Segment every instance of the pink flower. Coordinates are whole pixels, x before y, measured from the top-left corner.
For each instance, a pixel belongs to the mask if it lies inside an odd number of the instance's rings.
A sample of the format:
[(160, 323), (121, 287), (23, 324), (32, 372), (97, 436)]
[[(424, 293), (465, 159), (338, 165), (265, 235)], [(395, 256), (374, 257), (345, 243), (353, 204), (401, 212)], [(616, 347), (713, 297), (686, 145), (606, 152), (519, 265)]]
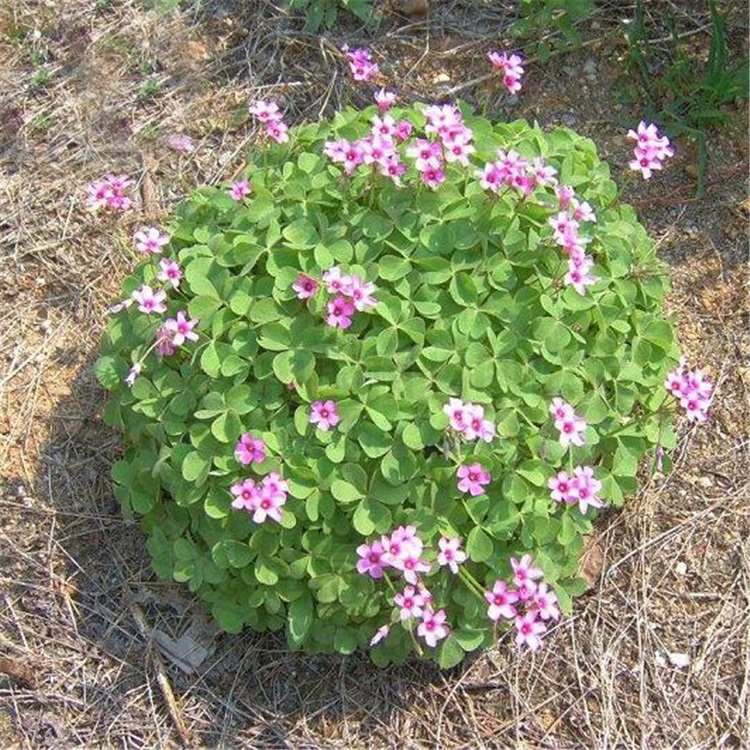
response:
[(434, 648), (439, 640), (446, 638), (450, 630), (445, 624), (446, 618), (446, 614), (444, 610), (440, 610), (436, 612), (429, 610), (425, 610), (422, 614), (422, 620), (417, 629), (418, 635), (423, 638), (427, 645)]
[(544, 572), (539, 568), (534, 566), (530, 554), (524, 554), (519, 562), (518, 558), (512, 557), (510, 561), (514, 572), (513, 581), (517, 587), (528, 584), (534, 580), (542, 578)]
[(388, 636), (390, 629), (390, 625), (384, 625), (379, 628), (371, 639), (370, 642), (370, 646), (374, 646)]
[(390, 536), (385, 536), (381, 537), (381, 542), (384, 550), (383, 559), (386, 564), (400, 570), (404, 568), (404, 561), (408, 558), (420, 558), (424, 547), (422, 540), (417, 536), (415, 527), (411, 526), (401, 526), (392, 532)]
[(638, 126), (637, 131), (629, 130), (628, 137), (636, 141), (634, 152), (634, 159), (629, 162), (629, 167), (635, 171), (640, 171), (644, 179), (649, 179), (655, 170), (661, 170), (664, 159), (674, 156), (674, 151), (668, 138), (659, 136), (656, 126), (642, 121)]
[(98, 180), (93, 181), (86, 186), (87, 197), (86, 204), (88, 209), (95, 211), (103, 208), (115, 212), (122, 212), (132, 207), (132, 201), (125, 193), (126, 189), (131, 185), (132, 181), (128, 175), (118, 175), (110, 174)]
[(359, 48), (350, 51), (346, 46), (343, 50), (349, 58), (349, 64), (350, 70), (355, 81), (360, 81), (367, 82), (377, 75), (379, 71), (377, 63), (372, 62), (370, 54), (367, 50)]
[(267, 124), (266, 129), (267, 134), (275, 141), (278, 143), (285, 143), (289, 141), (288, 130), (288, 125), (281, 121), (272, 121)]
[(432, 189), (436, 189), (446, 178), (445, 172), (439, 167), (429, 167), (422, 171), (421, 176), (424, 183)]
[(551, 497), (553, 501), (570, 503), (575, 502), (571, 493), (572, 483), (570, 478), (565, 471), (560, 471), (556, 476), (548, 479), (548, 486), (551, 491)]
[(157, 275), (158, 280), (171, 284), (173, 288), (178, 289), (183, 275), (183, 274), (178, 264), (174, 260), (163, 258), (160, 261), (160, 270)]
[(357, 553), (361, 559), (357, 562), (357, 571), (361, 574), (369, 574), (372, 578), (377, 579), (382, 578), (383, 574), (384, 563), (382, 559), (384, 551), (381, 542), (376, 540), (371, 545), (363, 544), (357, 547)]
[(407, 120), (400, 120), (396, 125), (394, 130), (394, 134), (397, 139), (403, 142), (411, 136), (413, 130), (413, 126), (411, 122)]
[(262, 439), (253, 437), (250, 433), (243, 433), (235, 448), (235, 455), (240, 462), (244, 465), (252, 463), (262, 463), (266, 457), (266, 447), (265, 443)]
[(681, 360), (678, 368), (669, 374), (665, 382), (665, 388), (679, 401), (680, 405), (685, 411), (689, 421), (698, 423), (705, 422), (708, 417), (708, 409), (712, 401), (714, 387), (711, 379), (699, 369), (686, 372), (684, 360)]
[(437, 561), (440, 566), (448, 566), (453, 574), (458, 574), (458, 565), (466, 561), (467, 554), (461, 548), (461, 540), (458, 538), (451, 538), (441, 537), (438, 542), (439, 550), (437, 557)]
[(140, 374), (142, 370), (142, 363), (135, 363), (130, 369), (128, 374), (124, 380), (125, 384), (131, 389), (135, 381)]
[(537, 612), (531, 611), (522, 616), (515, 617), (515, 625), (517, 632), (515, 643), (519, 648), (526, 644), (533, 651), (537, 650), (541, 647), (542, 643), (540, 636), (546, 632), (547, 628), (545, 624), (537, 619)]
[(450, 398), (449, 403), (444, 406), (442, 411), (449, 417), (451, 428), (458, 432), (463, 432), (466, 427), (466, 422), (467, 416), (465, 404), (459, 399), (455, 398)]
[(255, 483), (252, 479), (248, 478), (234, 485), (229, 489), (235, 497), (232, 503), (232, 507), (236, 509), (243, 509), (251, 512), (255, 510), (258, 498), (258, 490)]
[(323, 272), (323, 281), (326, 285), (328, 292), (332, 294), (340, 294), (346, 296), (351, 296), (352, 277), (343, 275), (339, 266), (334, 266)]
[(269, 479), (270, 475), (263, 479), (262, 486), (258, 489), (252, 520), (259, 524), (270, 518), (276, 522), (280, 522), (282, 517), (282, 508), (285, 503), (287, 498), (286, 491), (280, 488), (280, 484), (277, 479)]
[(503, 175), (496, 162), (490, 162), (485, 164), (482, 170), (477, 172), (480, 182), (481, 187), (486, 190), (490, 190), (496, 193), (498, 192), (503, 183)]
[(560, 616), (560, 612), (557, 605), (558, 600), (555, 593), (549, 589), (545, 582), (542, 582), (537, 585), (536, 590), (533, 595), (532, 610), (536, 612), (543, 620), (553, 619), (558, 620)]
[(578, 446), (584, 445), (585, 441), (583, 434), (587, 426), (586, 421), (582, 418), (576, 415), (572, 408), (565, 402), (561, 399), (555, 398), (550, 407), (550, 413), (555, 417), (555, 426), (560, 432), (559, 440), (563, 447), (567, 447), (572, 444)]
[(230, 197), (236, 201), (240, 201), (251, 192), (251, 186), (249, 180), (244, 179), (242, 180), (233, 182), (229, 190)]
[(167, 140), (167, 145), (176, 152), (185, 154), (193, 152), (195, 149), (195, 145), (193, 139), (188, 135), (181, 133), (176, 133), (169, 136)]
[(283, 114), (277, 103), (265, 100), (254, 100), (249, 106), (249, 111), (259, 122), (264, 123), (278, 122), (282, 119)]
[(357, 275), (353, 275), (350, 280), (349, 291), (350, 296), (356, 310), (363, 311), (376, 305), (377, 301), (373, 294), (376, 290), (375, 285), (371, 282), (365, 282)]
[(327, 324), (333, 327), (338, 327), (344, 330), (351, 326), (352, 322), (351, 316), (354, 314), (355, 308), (347, 299), (341, 296), (336, 296), (327, 306), (328, 314), (326, 317)]
[(502, 618), (511, 619), (515, 617), (517, 613), (516, 609), (513, 605), (518, 601), (518, 596), (516, 592), (509, 589), (505, 580), (497, 580), (494, 585), (492, 590), (485, 592), (484, 596), (489, 605), (488, 612), (488, 617), (495, 622)]
[(582, 257), (572, 257), (569, 261), (569, 269), (564, 279), (565, 284), (572, 286), (579, 294), (584, 295), (586, 292), (586, 287), (594, 284), (600, 279), (589, 273), (594, 261), (587, 255)]
[(299, 299), (306, 299), (316, 295), (318, 288), (318, 282), (311, 277), (305, 274), (300, 274), (292, 285), (293, 290), (295, 291)]
[(414, 586), (407, 586), (403, 591), (395, 595), (394, 602), (400, 609), (399, 617), (402, 622), (413, 618), (417, 618), (421, 616), (425, 605), (424, 599), (420, 593), (416, 592)]
[(589, 203), (585, 202), (580, 202), (574, 198), (570, 202), (570, 207), (573, 211), (573, 217), (577, 222), (589, 221), (594, 223), (597, 221), (595, 213)]
[(521, 79), (524, 73), (520, 56), (513, 54), (509, 56), (505, 53), (494, 51), (487, 54), (494, 68), (498, 69), (501, 73), (503, 86), (512, 94), (517, 93), (522, 88)]
[(419, 138), (406, 148), (406, 155), (415, 160), (415, 166), (417, 170), (423, 173), (428, 170), (432, 172), (439, 171), (442, 164), (441, 148), (438, 142)]
[(594, 478), (594, 471), (592, 467), (588, 466), (577, 466), (573, 471), (573, 476), (569, 493), (569, 498), (568, 502), (578, 503), (581, 514), (586, 514), (588, 507), (600, 508), (603, 507), (603, 502), (597, 497), (597, 493), (602, 489), (602, 483)]
[(155, 346), (157, 353), (160, 357), (173, 355), (175, 351), (175, 348), (172, 342), (172, 334), (163, 324), (157, 333)]
[(186, 311), (179, 311), (174, 319), (167, 319), (164, 324), (164, 329), (168, 331), (172, 335), (171, 342), (175, 347), (183, 345), (186, 340), (197, 341), (199, 336), (192, 330), (198, 325), (199, 319), (192, 319), (188, 320), (186, 316)]
[(374, 93), (374, 98), (380, 112), (385, 112), (393, 106), (397, 98), (395, 92), (386, 91), (384, 87)]
[(537, 157), (530, 168), (531, 174), (536, 185), (543, 186), (557, 186), (557, 170), (545, 163), (542, 157)]
[(465, 405), (466, 421), (466, 426), (464, 429), (464, 437), (468, 440), (473, 440), (479, 437), (488, 431), (489, 427), (485, 422), (484, 409), (481, 405), (470, 403)]
[(467, 492), (473, 496), (478, 496), (484, 494), (483, 486), (489, 483), (491, 479), (490, 474), (478, 463), (474, 463), (470, 465), (462, 465), (458, 467), (457, 474), (459, 478), (458, 485), (458, 489), (462, 492)]
[(413, 584), (417, 584), (417, 574), (422, 573), (428, 573), (431, 569), (431, 564), (420, 558), (419, 553), (410, 549), (407, 553), (394, 560), (394, 567), (402, 571), (404, 577), (407, 582)]
[(154, 291), (149, 285), (143, 285), (131, 294), (132, 299), (139, 304), (139, 311), (148, 314), (154, 313), (159, 314), (166, 312), (167, 307), (165, 303), (167, 298), (165, 293), (161, 290)]
[(558, 205), (561, 211), (564, 209), (573, 201), (575, 193), (573, 188), (569, 186), (560, 186), (556, 189), (556, 193), (558, 200)]
[(310, 423), (316, 425), (318, 429), (326, 431), (335, 426), (340, 420), (335, 402), (331, 400), (313, 402), (311, 405)]
[(157, 254), (161, 252), (163, 248), (170, 240), (169, 235), (162, 233), (159, 229), (151, 227), (144, 227), (135, 233), (133, 238), (136, 249), (140, 252), (146, 254)]
[(406, 171), (406, 165), (402, 162), (400, 160), (397, 154), (393, 154), (380, 163), (380, 171), (381, 175), (390, 178), (396, 186), (401, 186), (401, 181), (400, 179)]

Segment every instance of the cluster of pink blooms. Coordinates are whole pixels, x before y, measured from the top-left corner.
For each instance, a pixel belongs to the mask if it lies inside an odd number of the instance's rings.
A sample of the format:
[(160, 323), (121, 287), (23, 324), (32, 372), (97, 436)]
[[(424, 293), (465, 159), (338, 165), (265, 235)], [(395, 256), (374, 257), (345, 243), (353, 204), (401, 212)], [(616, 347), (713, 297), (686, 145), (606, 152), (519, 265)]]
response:
[(346, 45), (341, 49), (348, 56), (349, 65), (352, 76), (355, 81), (368, 82), (377, 75), (379, 71), (377, 63), (373, 62), (369, 51), (359, 48), (351, 50)]
[(548, 486), (551, 491), (551, 498), (557, 502), (562, 502), (572, 505), (578, 504), (581, 513), (586, 514), (588, 507), (599, 508), (603, 507), (603, 503), (597, 494), (602, 488), (601, 482), (595, 479), (593, 467), (588, 466), (578, 466), (573, 469), (573, 476), (569, 476), (567, 472), (561, 471), (555, 476), (549, 479)]
[(157, 227), (143, 227), (135, 232), (133, 238), (133, 242), (135, 247), (138, 252), (149, 255), (161, 253), (165, 245), (169, 243), (170, 239), (169, 235), (160, 231)]
[(89, 209), (94, 211), (105, 209), (116, 212), (122, 212), (132, 207), (132, 199), (126, 195), (126, 189), (133, 183), (128, 175), (118, 175), (110, 174), (98, 180), (93, 181), (86, 186), (86, 204)]
[(283, 507), (287, 500), (288, 486), (285, 480), (276, 472), (271, 472), (262, 479), (260, 483), (256, 483), (253, 479), (248, 478), (231, 486), (231, 492), (235, 498), (232, 503), (232, 507), (251, 513), (253, 522), (260, 524), (269, 518), (277, 522), (281, 521)]
[(460, 492), (467, 492), (473, 497), (484, 494), (483, 487), (491, 481), (490, 473), (483, 468), (481, 464), (476, 462), (470, 465), (460, 465), (457, 470), (458, 481), (457, 485)]
[(374, 99), (381, 114), (386, 112), (395, 104), (397, 97), (396, 92), (387, 91), (383, 88), (375, 92)]
[(261, 438), (257, 438), (248, 433), (243, 433), (235, 447), (235, 455), (240, 463), (247, 466), (251, 463), (262, 463), (266, 457), (266, 447), (265, 443)]
[[(359, 275), (353, 274), (343, 275), (341, 268), (336, 265), (323, 272), (322, 279), (328, 293), (334, 295), (327, 304), (326, 323), (335, 328), (348, 329), (351, 325), (354, 314), (358, 311), (365, 311), (375, 306), (378, 302), (373, 295), (376, 290), (374, 283), (364, 281)], [(309, 299), (317, 293), (320, 285), (317, 280), (306, 274), (300, 274), (292, 284), (292, 288), (299, 299)]]
[(248, 179), (241, 179), (243, 180), (234, 181), (229, 188), (229, 194), (232, 199), (236, 201), (241, 201), (243, 198), (251, 193), (252, 187)]
[(710, 378), (699, 369), (687, 370), (685, 360), (681, 358), (679, 367), (668, 375), (664, 387), (679, 401), (680, 405), (686, 412), (689, 421), (704, 422), (708, 419), (708, 409), (712, 400), (714, 386)]
[(555, 593), (549, 589), (546, 583), (536, 581), (544, 576), (542, 570), (534, 566), (530, 555), (526, 554), (519, 560), (511, 558), (513, 573), (512, 583), (516, 588), (511, 588), (505, 580), (497, 580), (490, 591), (485, 592), (485, 599), (489, 605), (487, 613), (490, 619), (496, 622), (502, 618), (514, 622), (516, 633), (515, 643), (519, 647), (526, 645), (534, 652), (542, 645), (541, 637), (547, 630), (547, 620), (559, 620), (560, 614)]
[(628, 138), (637, 141), (634, 150), (634, 159), (629, 162), (630, 169), (641, 173), (644, 179), (650, 179), (654, 171), (662, 169), (663, 161), (674, 155), (674, 150), (671, 146), (669, 139), (665, 136), (660, 136), (655, 125), (641, 121), (635, 130), (628, 130)]
[(488, 55), (493, 67), (501, 72), (502, 78), (502, 83), (509, 93), (516, 94), (522, 88), (521, 79), (524, 73), (521, 57), (515, 54), (508, 55), (503, 52), (491, 51)]
[[(449, 629), (446, 623), (447, 616), (444, 610), (435, 611), (432, 606), (433, 596), (418, 577), (419, 573), (429, 573), (432, 566), (422, 558), (424, 545), (413, 526), (401, 526), (388, 535), (369, 544), (362, 544), (356, 549), (360, 559), (357, 564), (357, 570), (362, 574), (368, 574), (375, 579), (381, 579), (387, 567), (402, 574), (407, 584), (403, 590), (396, 594), (393, 601), (398, 609), (398, 618), (403, 623), (418, 621), (417, 634), (431, 648), (448, 635)], [(438, 543), (439, 549), (437, 560), (439, 566), (449, 568), (453, 574), (458, 574), (458, 566), (466, 561), (466, 554), (461, 548), (461, 539), (441, 537)], [(389, 626), (382, 626), (370, 641), (373, 646), (387, 636), (390, 630)]]
[(278, 143), (285, 143), (289, 141), (288, 132), (288, 125), (283, 122), (283, 112), (275, 102), (264, 100), (254, 100), (249, 107), (249, 112), (261, 123), (265, 125), (267, 134)]
[(572, 444), (578, 446), (582, 446), (585, 442), (584, 433), (587, 426), (586, 420), (577, 415), (572, 406), (562, 399), (557, 397), (553, 399), (549, 409), (550, 414), (554, 417), (554, 421), (555, 427), (560, 431), (559, 440), (563, 447), (567, 447)]
[(311, 404), (311, 410), (309, 422), (321, 430), (328, 431), (333, 427), (339, 423), (340, 419), (335, 401), (330, 400), (316, 401)]
[(547, 220), (553, 230), (553, 239), (568, 257), (568, 272), (563, 281), (582, 295), (586, 293), (586, 287), (595, 283), (600, 279), (590, 273), (594, 261), (586, 252), (586, 245), (591, 241), (581, 236), (580, 227), (583, 222), (596, 222), (596, 215), (588, 202), (579, 202), (576, 198), (572, 187), (558, 185), (556, 192), (558, 203), (558, 212)]
[(489, 443), (495, 438), (496, 426), (492, 421), (485, 418), (484, 406), (469, 402), (465, 403), (461, 400), (456, 398), (450, 398), (449, 403), (444, 406), (443, 411), (450, 419), (450, 427), (467, 441), (479, 439)]
[(541, 157), (536, 157), (533, 161), (521, 156), (514, 150), (506, 151), (500, 148), (496, 152), (496, 160), (485, 164), (482, 170), (477, 172), (482, 188), (498, 194), (503, 188), (509, 188), (518, 192), (525, 197), (530, 196), (536, 187), (551, 186), (557, 186), (557, 171), (552, 167), (546, 164)]

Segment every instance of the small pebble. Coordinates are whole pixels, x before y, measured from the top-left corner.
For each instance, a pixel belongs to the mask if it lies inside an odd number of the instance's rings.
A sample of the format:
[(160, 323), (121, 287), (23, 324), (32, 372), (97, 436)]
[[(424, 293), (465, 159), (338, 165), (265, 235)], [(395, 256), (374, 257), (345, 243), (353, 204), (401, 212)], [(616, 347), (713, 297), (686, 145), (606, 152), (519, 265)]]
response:
[(563, 124), (567, 127), (571, 127), (575, 126), (577, 122), (577, 118), (571, 114), (566, 113), (562, 115), (561, 119)]
[(691, 660), (688, 654), (682, 653), (670, 653), (669, 658), (670, 662), (676, 667), (680, 668), (684, 668), (690, 665)]
[(674, 565), (674, 570), (677, 575), (682, 576), (686, 575), (687, 571), (687, 564), (683, 561), (679, 561)]

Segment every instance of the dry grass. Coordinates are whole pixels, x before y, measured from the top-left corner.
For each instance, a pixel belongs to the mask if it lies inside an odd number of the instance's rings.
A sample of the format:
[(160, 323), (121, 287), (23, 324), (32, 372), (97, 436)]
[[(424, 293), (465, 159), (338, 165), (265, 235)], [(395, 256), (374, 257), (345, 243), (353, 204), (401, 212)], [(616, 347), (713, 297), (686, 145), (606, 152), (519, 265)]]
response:
[[(260, 91), (280, 97), (294, 120), (318, 117), (364, 95), (347, 87), (337, 51), (341, 43), (363, 41), (360, 29), (318, 38), (306, 36), (272, 2), (209, 2), (164, 15), (135, 0), (44, 2), (19, 1), (0, 11), (0, 320), (5, 335), (0, 340), (0, 672), (0, 745), (24, 747), (198, 745), (260, 747), (750, 747), (750, 515), (748, 390), (750, 386), (745, 215), (747, 146), (740, 120), (716, 138), (708, 197), (696, 202), (687, 143), (659, 181), (629, 191), (674, 272), (675, 290), (671, 300), (687, 355), (707, 366), (719, 382), (714, 417), (708, 426), (683, 434), (670, 476), (653, 478), (622, 512), (604, 514), (591, 556), (596, 585), (537, 655), (518, 655), (504, 644), (450, 674), (419, 664), (377, 671), (362, 657), (312, 657), (290, 653), (276, 636), (215, 636), (185, 591), (154, 582), (138, 528), (123, 521), (113, 499), (107, 472), (118, 451), (116, 437), (99, 422), (102, 394), (90, 372), (106, 306), (131, 262), (126, 237), (147, 213), (164, 214), (193, 184), (222, 179), (239, 168), (256, 135), (244, 112), (248, 96)], [(512, 3), (434, 2), (430, 24), (387, 21), (373, 45), (384, 69), (406, 98), (434, 98), (483, 75), (488, 27), (500, 31)], [(612, 92), (618, 43), (604, 24), (600, 37), (556, 65), (532, 67), (528, 91), (511, 112), (551, 125), (565, 114), (596, 139), (621, 182), (628, 148), (620, 134), (637, 116), (616, 106)], [(129, 219), (105, 224), (82, 211), (82, 186), (88, 179), (119, 169), (133, 174), (156, 194)], [(144, 634), (152, 630), (175, 637), (199, 631), (212, 652), (193, 675), (177, 669)], [(200, 148), (185, 158), (164, 149), (163, 138), (176, 130), (190, 133)], [(461, 93), (480, 105), (490, 91), (481, 80)], [(581, 83), (580, 68), (590, 57), (598, 64), (597, 79)], [(176, 702), (170, 711), (158, 676), (169, 678)], [(732, 25), (733, 44), (741, 49), (746, 30)], [(696, 14), (687, 30), (699, 29), (705, 19)]]

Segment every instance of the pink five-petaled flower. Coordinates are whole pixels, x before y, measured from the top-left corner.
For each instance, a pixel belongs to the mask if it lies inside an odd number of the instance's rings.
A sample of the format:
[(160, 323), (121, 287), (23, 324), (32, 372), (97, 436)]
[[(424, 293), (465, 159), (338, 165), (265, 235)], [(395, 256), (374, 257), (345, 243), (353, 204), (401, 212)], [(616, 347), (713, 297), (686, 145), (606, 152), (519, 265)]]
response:
[(266, 457), (266, 446), (264, 441), (260, 438), (256, 438), (248, 433), (243, 433), (235, 447), (235, 455), (240, 462), (244, 465), (252, 463), (262, 463)]
[(455, 398), (450, 398), (448, 403), (443, 408), (444, 413), (449, 417), (451, 428), (458, 432), (463, 432), (466, 428), (466, 423), (467, 417), (466, 408), (462, 400)]
[(171, 259), (163, 258), (160, 261), (160, 269), (157, 275), (158, 279), (170, 284), (175, 289), (179, 288), (180, 282), (183, 276), (182, 271), (177, 263)]
[(162, 325), (158, 332), (157, 331), (155, 346), (157, 353), (160, 357), (173, 355), (175, 351), (175, 348), (172, 342), (172, 333)]
[(394, 603), (400, 608), (399, 617), (402, 622), (413, 618), (417, 618), (421, 616), (425, 605), (424, 597), (411, 585), (406, 587), (402, 592), (396, 594), (394, 598)]
[(514, 573), (513, 578), (514, 584), (518, 587), (531, 584), (535, 579), (539, 579), (543, 577), (543, 571), (534, 565), (530, 554), (524, 554), (519, 562), (518, 558), (512, 557), (510, 561)]
[(341, 294), (349, 297), (351, 293), (352, 277), (343, 275), (339, 266), (334, 266), (324, 271), (322, 277), (328, 292), (332, 294)]
[(349, 295), (357, 311), (363, 311), (376, 305), (378, 300), (372, 295), (376, 290), (375, 285), (371, 282), (365, 282), (359, 275), (352, 275), (350, 283)]
[(153, 227), (143, 227), (135, 233), (133, 239), (136, 251), (146, 254), (159, 254), (163, 248), (170, 240), (170, 236)]
[(449, 629), (445, 622), (447, 618), (445, 611), (441, 610), (434, 612), (429, 609), (425, 609), (422, 614), (422, 622), (418, 625), (417, 632), (419, 636), (423, 638), (426, 644), (430, 647), (435, 647), (438, 641), (446, 637), (449, 633)]
[(554, 398), (550, 407), (550, 412), (554, 418), (555, 427), (560, 431), (560, 435), (559, 439), (562, 446), (567, 447), (571, 444), (578, 446), (582, 446), (585, 442), (583, 434), (587, 425), (584, 419), (576, 415), (572, 407), (560, 398)]
[(148, 314), (154, 313), (159, 314), (166, 312), (166, 294), (161, 290), (154, 291), (149, 285), (143, 285), (131, 294), (132, 299), (139, 304), (139, 311)]
[(232, 503), (232, 507), (236, 509), (242, 509), (251, 512), (255, 510), (258, 497), (258, 490), (255, 483), (252, 479), (248, 478), (233, 485), (230, 490), (234, 497)]
[(305, 274), (300, 274), (292, 285), (293, 290), (295, 291), (299, 299), (307, 299), (315, 295), (318, 289), (318, 282), (313, 278)]
[(195, 149), (195, 145), (193, 139), (189, 136), (182, 133), (174, 133), (167, 138), (167, 145), (176, 152), (185, 154), (193, 152)]
[(484, 595), (485, 599), (489, 605), (487, 614), (490, 619), (496, 622), (502, 617), (507, 619), (511, 619), (515, 617), (517, 613), (516, 609), (513, 605), (518, 601), (518, 596), (516, 592), (509, 589), (506, 581), (497, 579), (491, 591), (486, 591)]
[(350, 327), (352, 323), (352, 316), (355, 312), (355, 308), (353, 304), (343, 296), (336, 296), (327, 306), (328, 314), (326, 317), (327, 324), (333, 327), (337, 327), (344, 330)]
[(244, 179), (242, 180), (233, 182), (229, 190), (230, 197), (236, 201), (240, 201), (251, 192), (251, 186), (249, 180)]
[(571, 495), (572, 482), (566, 471), (560, 471), (558, 474), (548, 480), (548, 486), (551, 491), (551, 497), (553, 501), (560, 502), (573, 503), (577, 501)]
[(335, 402), (331, 400), (313, 402), (311, 405), (310, 423), (316, 425), (318, 429), (325, 431), (329, 430), (338, 423), (340, 419)]
[(533, 651), (537, 650), (541, 647), (542, 643), (540, 636), (547, 630), (546, 626), (541, 620), (537, 619), (537, 613), (534, 611), (529, 611), (525, 615), (516, 617), (515, 621), (515, 625), (517, 633), (515, 643), (519, 648), (526, 644)]
[(98, 180), (93, 181), (86, 186), (87, 197), (86, 201), (87, 209), (95, 211), (104, 208), (113, 211), (120, 212), (129, 209), (132, 205), (132, 201), (125, 193), (126, 188), (133, 182), (128, 175), (118, 175), (110, 174)]
[(588, 466), (577, 466), (573, 471), (574, 476), (571, 481), (571, 485), (569, 494), (570, 500), (567, 502), (578, 503), (581, 514), (586, 514), (588, 507), (600, 508), (603, 507), (603, 503), (597, 494), (602, 488), (602, 483), (594, 478), (594, 471), (592, 467)]
[(708, 409), (712, 401), (714, 386), (712, 381), (701, 369), (694, 369), (686, 372), (684, 357), (680, 362), (678, 368), (668, 374), (664, 387), (679, 401), (680, 405), (686, 412), (689, 421), (694, 421), (698, 423), (705, 422), (708, 417)]
[(512, 94), (517, 93), (521, 88), (521, 80), (524, 70), (520, 56), (513, 54), (509, 56), (505, 53), (494, 51), (487, 54), (494, 68), (498, 69), (501, 73), (503, 86)]
[(594, 284), (600, 279), (589, 273), (593, 264), (593, 259), (588, 256), (584, 255), (581, 257), (571, 257), (569, 261), (569, 268), (568, 272), (564, 278), (564, 283), (571, 286), (581, 295), (586, 294), (586, 287)]
[(382, 625), (376, 632), (373, 636), (370, 641), (370, 646), (374, 646), (388, 636), (390, 629), (390, 625)]
[(192, 330), (197, 326), (199, 319), (192, 319), (188, 320), (186, 316), (186, 311), (179, 311), (174, 319), (167, 319), (164, 324), (164, 329), (171, 334), (171, 342), (173, 346), (178, 347), (185, 343), (186, 340), (197, 341), (199, 335)]
[(345, 52), (349, 59), (349, 64), (350, 70), (355, 81), (361, 81), (366, 82), (378, 74), (379, 70), (377, 64), (372, 61), (369, 51), (359, 48), (350, 51), (346, 46), (341, 50)]
[(288, 125), (282, 121), (272, 121), (267, 124), (266, 129), (267, 134), (275, 141), (278, 143), (287, 143), (289, 140), (288, 129)]
[(264, 123), (278, 122), (282, 119), (283, 114), (276, 102), (264, 100), (254, 100), (249, 106), (249, 113), (255, 117), (259, 122)]
[(380, 112), (384, 112), (391, 108), (397, 99), (395, 92), (386, 91), (384, 87), (374, 93), (374, 98)]
[(380, 541), (376, 539), (371, 545), (363, 544), (358, 547), (356, 551), (360, 558), (357, 564), (357, 571), (361, 574), (369, 574), (372, 578), (377, 579), (382, 578), (385, 565), (383, 558), (384, 549)]
[(422, 573), (429, 573), (431, 569), (431, 564), (419, 557), (420, 552), (410, 551), (395, 561), (395, 567), (403, 572), (404, 579), (409, 583), (417, 585), (417, 574)]
[(461, 540), (458, 538), (451, 538), (441, 537), (438, 542), (439, 550), (437, 557), (437, 561), (440, 566), (448, 566), (453, 574), (458, 574), (458, 565), (466, 561), (467, 554), (461, 548)]
[(557, 604), (558, 602), (556, 594), (550, 590), (545, 582), (540, 582), (537, 586), (532, 598), (532, 609), (544, 620), (552, 619), (558, 620), (560, 616), (560, 612)]
[(458, 467), (457, 474), (459, 480), (457, 484), (458, 488), (461, 492), (466, 492), (475, 497), (484, 494), (483, 486), (489, 483), (491, 479), (490, 474), (478, 463), (474, 463), (470, 465), (462, 465)]
[(255, 523), (263, 523), (268, 517), (280, 523), (282, 516), (282, 507), (286, 503), (287, 495), (287, 484), (277, 473), (273, 472), (263, 478), (262, 485), (258, 488), (253, 517)]
[(674, 155), (674, 151), (667, 136), (659, 136), (656, 126), (643, 121), (637, 126), (637, 131), (629, 130), (627, 136), (637, 142), (634, 151), (634, 159), (629, 162), (629, 166), (632, 170), (641, 172), (644, 179), (649, 179), (655, 170), (661, 170), (664, 159)]
[(398, 569), (402, 569), (404, 560), (408, 557), (419, 558), (423, 550), (424, 546), (422, 540), (417, 536), (415, 527), (411, 526), (400, 526), (392, 532), (390, 536), (381, 536), (381, 542), (385, 551), (383, 557), (385, 564)]

